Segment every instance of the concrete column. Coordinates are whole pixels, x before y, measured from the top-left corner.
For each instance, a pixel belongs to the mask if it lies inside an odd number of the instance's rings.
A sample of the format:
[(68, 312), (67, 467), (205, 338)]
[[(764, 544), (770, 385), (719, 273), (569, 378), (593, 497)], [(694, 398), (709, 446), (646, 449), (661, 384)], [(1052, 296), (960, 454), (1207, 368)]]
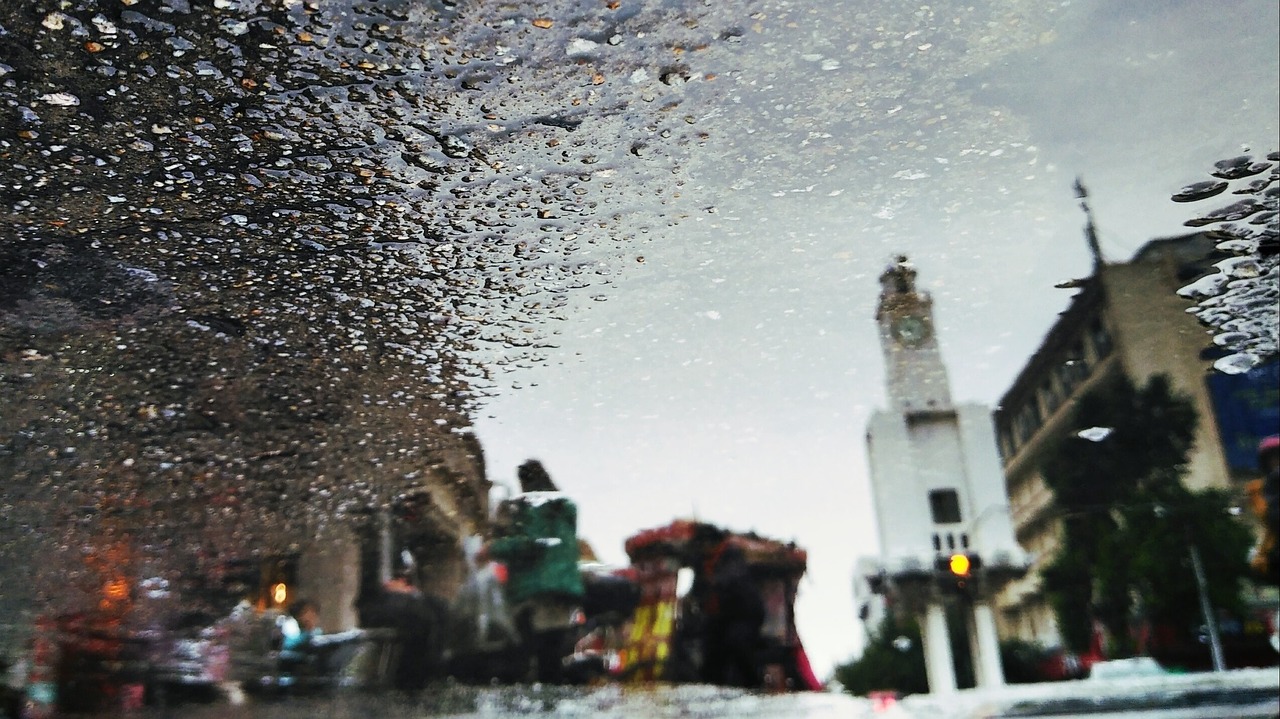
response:
[(970, 638), (971, 648), (975, 656), (974, 663), (975, 673), (978, 687), (1002, 687), (1005, 683), (1001, 660), (994, 613), (988, 601), (975, 602), (973, 606)]
[(319, 534), (299, 556), (297, 598), (305, 597), (319, 603), (319, 624), (327, 633), (355, 628), (357, 621), (354, 603), (358, 593), (360, 568), (359, 549), (354, 533), (345, 526), (330, 524), (321, 530)]
[(927, 677), (930, 693), (937, 695), (955, 693), (957, 685), (944, 605), (940, 602), (932, 602), (927, 606), (922, 631)]
[(982, 650), (978, 640), (975, 616), (974, 611), (966, 611), (962, 616), (966, 626), (966, 635), (968, 642), (967, 648), (969, 652), (976, 686), (981, 687), (987, 686), (986, 673), (986, 668), (983, 662)]

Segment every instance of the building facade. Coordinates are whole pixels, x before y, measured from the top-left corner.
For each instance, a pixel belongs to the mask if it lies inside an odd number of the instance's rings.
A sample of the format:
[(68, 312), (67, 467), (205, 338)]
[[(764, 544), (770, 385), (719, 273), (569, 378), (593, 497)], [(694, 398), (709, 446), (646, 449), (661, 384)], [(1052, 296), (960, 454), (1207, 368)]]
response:
[(483, 449), (472, 432), (440, 432), (433, 462), (417, 472), (417, 487), (400, 495), (386, 511), (370, 515), (364, 522), (333, 522), (322, 526), (310, 540), (299, 543), (294, 574), (296, 596), (319, 599), (319, 623), (329, 631), (345, 630), (358, 626), (357, 605), (375, 595), (394, 573), (405, 573), (415, 586), (446, 601), (451, 600), (465, 581), (467, 570), (462, 548), (465, 537), (488, 533), (488, 498), (491, 482), (487, 479)]
[(1190, 399), (1200, 419), (1184, 482), (1191, 489), (1231, 486), (1232, 475), (1223, 448), (1207, 376), (1211, 361), (1204, 356), (1212, 335), (1187, 311), (1188, 303), (1175, 292), (1206, 271), (1215, 259), (1214, 240), (1201, 233), (1151, 241), (1126, 263), (1096, 263), (1092, 276), (1069, 284), (1079, 290), (1001, 400), (996, 416), (997, 436), (1017, 540), (1034, 560), (1028, 575), (1006, 587), (995, 602), (1002, 636), (1021, 638), (1048, 646), (1061, 646), (1062, 639), (1051, 607), (1040, 583), (1040, 570), (1058, 553), (1062, 529), (1052, 494), (1042, 478), (1041, 465), (1057, 440), (1084, 428), (1074, 425), (1072, 408), (1078, 397), (1125, 376), (1139, 386), (1158, 373), (1170, 377), (1172, 388)]

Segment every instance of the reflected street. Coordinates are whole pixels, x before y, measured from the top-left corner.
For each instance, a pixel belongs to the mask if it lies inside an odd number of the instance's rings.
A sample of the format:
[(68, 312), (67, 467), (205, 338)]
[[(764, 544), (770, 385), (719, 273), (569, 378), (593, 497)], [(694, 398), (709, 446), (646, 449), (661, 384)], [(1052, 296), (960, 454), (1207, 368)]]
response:
[[(1243, 487), (1259, 479), (1245, 427), (1229, 437), (1227, 404), (1269, 407), (1262, 380), (1275, 377), (1280, 17), (1275, 2), (1069, 0), (0, 0), (0, 658), (39, 710), (146, 716), (631, 717), (1176, 715), (1173, 699), (1213, 712), (1274, 715), (1274, 680), (1245, 672), (1184, 679), (1172, 673), (1203, 668), (1200, 624), (1224, 627), (1234, 667), (1274, 664), (1275, 596), (1243, 581), (1252, 540)], [(1073, 682), (1006, 695), (946, 691), (1016, 681), (1001, 651), (1023, 650), (1018, 682), (1079, 676), (1081, 664), (1164, 649), (1173, 657), (1162, 685), (1116, 684), (1101, 706), (1082, 705), (1098, 686)], [(946, 609), (979, 618), (964, 633), (982, 652), (933, 652), (926, 677), (871, 674), (861, 688), (883, 704), (828, 688), (860, 652), (879, 645), (887, 662), (922, 669), (924, 646), (945, 646)], [(1188, 555), (1191, 509), (1101, 506), (1165, 486), (1216, 492)], [(1169, 401), (1147, 415), (1105, 402), (1176, 369)], [(242, 705), (234, 691), (209, 704), (181, 703), (175, 687), (214, 693), (245, 678), (271, 688)], [(1146, 476), (1127, 463), (1125, 448), (1174, 444)], [(1056, 432), (1089, 444), (1045, 472)], [(903, 565), (860, 573), (859, 559), (901, 551)], [(342, 672), (359, 651), (370, 670), (360, 693)], [(1074, 427), (1087, 390), (1107, 418)], [(1198, 585), (1165, 558), (1194, 555)], [(879, 612), (901, 611), (906, 639)]]

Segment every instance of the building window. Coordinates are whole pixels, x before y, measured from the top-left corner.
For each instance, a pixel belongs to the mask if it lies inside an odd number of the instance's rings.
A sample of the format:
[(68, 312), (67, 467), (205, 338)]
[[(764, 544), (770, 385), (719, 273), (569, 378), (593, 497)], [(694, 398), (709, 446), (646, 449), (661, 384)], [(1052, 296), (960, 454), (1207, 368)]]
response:
[(1096, 355), (1099, 360), (1109, 355), (1113, 346), (1112, 339), (1103, 322), (1101, 317), (1095, 317), (1090, 328), (1090, 336)]
[(1022, 406), (1015, 416), (1014, 427), (1016, 441), (1020, 444), (1025, 443), (1036, 431), (1042, 423), (1042, 417), (1039, 405), (1034, 395)]
[(1003, 428), (999, 433), (999, 448), (1002, 456), (1001, 458), (1005, 463), (1015, 454), (1016, 447), (1010, 432), (1007, 428)]
[(934, 524), (955, 524), (961, 522), (961, 515), (957, 492), (953, 489), (944, 489), (942, 490), (934, 490), (929, 493), (929, 500), (932, 517)]
[(1044, 411), (1047, 416), (1051, 416), (1061, 404), (1062, 396), (1051, 374), (1045, 378), (1039, 393), (1041, 401), (1044, 403)]
[(1076, 341), (1070, 351), (1057, 367), (1056, 373), (1065, 396), (1070, 396), (1081, 383), (1089, 376), (1089, 365), (1085, 353), (1083, 341)]

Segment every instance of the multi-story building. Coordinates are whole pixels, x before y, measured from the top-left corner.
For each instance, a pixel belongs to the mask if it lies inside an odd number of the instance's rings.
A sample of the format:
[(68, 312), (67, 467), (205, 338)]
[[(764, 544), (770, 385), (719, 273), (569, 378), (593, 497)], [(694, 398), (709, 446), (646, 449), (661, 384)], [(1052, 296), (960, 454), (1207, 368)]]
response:
[(1052, 493), (1040, 473), (1044, 458), (1057, 439), (1083, 429), (1072, 423), (1072, 404), (1085, 393), (1124, 376), (1140, 386), (1157, 373), (1168, 375), (1174, 390), (1190, 398), (1200, 419), (1184, 482), (1191, 489), (1230, 486), (1233, 475), (1222, 440), (1210, 379), (1209, 332), (1187, 311), (1188, 303), (1175, 292), (1211, 267), (1215, 241), (1201, 233), (1150, 241), (1127, 263), (1096, 263), (1092, 276), (1069, 284), (1079, 290), (1001, 400), (996, 416), (997, 433), (1015, 531), (1019, 543), (1034, 559), (1028, 575), (1006, 587), (997, 600), (997, 614), (1002, 636), (1024, 638), (1050, 647), (1062, 644), (1052, 609), (1040, 583), (1040, 570), (1056, 555), (1062, 535)]

